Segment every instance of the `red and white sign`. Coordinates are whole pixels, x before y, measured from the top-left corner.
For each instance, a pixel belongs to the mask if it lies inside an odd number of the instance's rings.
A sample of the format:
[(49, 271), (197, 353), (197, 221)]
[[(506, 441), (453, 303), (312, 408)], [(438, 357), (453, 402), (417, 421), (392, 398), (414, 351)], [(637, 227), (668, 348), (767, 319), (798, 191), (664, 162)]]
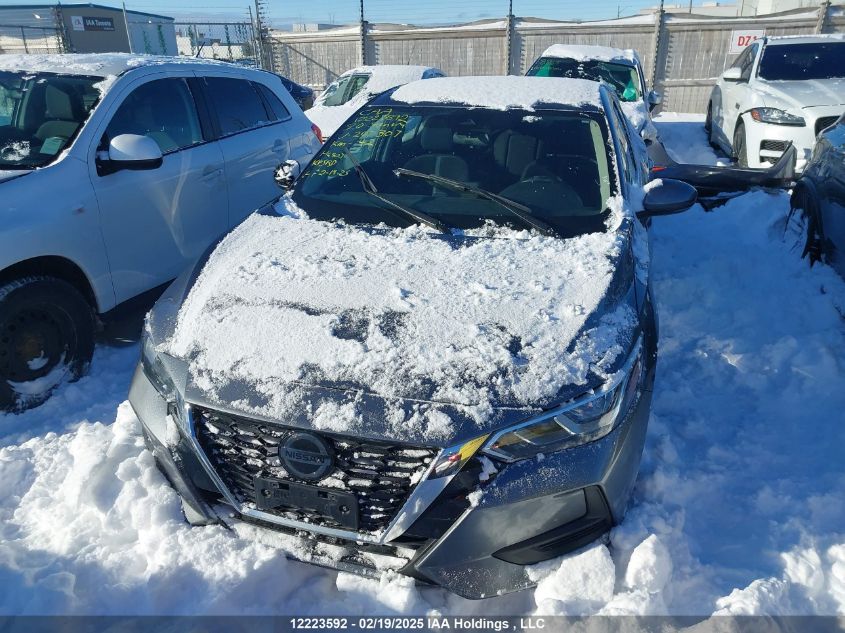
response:
[(731, 36), (729, 54), (736, 54), (740, 53), (749, 45), (756, 40), (763, 37), (765, 34), (765, 30), (736, 30), (731, 32)]

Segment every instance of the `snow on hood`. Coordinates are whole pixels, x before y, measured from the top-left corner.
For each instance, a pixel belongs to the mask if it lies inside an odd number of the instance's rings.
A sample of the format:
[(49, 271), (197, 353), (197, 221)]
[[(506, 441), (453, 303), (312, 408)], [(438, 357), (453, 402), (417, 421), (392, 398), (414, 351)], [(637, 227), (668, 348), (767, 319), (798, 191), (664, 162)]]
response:
[(397, 89), (390, 97), (395, 101), (409, 103), (450, 103), (504, 110), (515, 108), (530, 110), (541, 104), (592, 105), (600, 106), (599, 82), (580, 79), (516, 76), (483, 76), (479, 77), (444, 77), (410, 83)]
[(757, 85), (757, 91), (763, 98), (767, 107), (784, 107), (798, 109), (806, 107), (840, 105), (845, 104), (845, 78), (831, 78), (829, 79), (799, 80), (790, 81), (786, 80), (760, 80)]
[(572, 59), (578, 61), (624, 61), (634, 63), (639, 62), (639, 58), (636, 52), (632, 49), (622, 49), (602, 46), (588, 45), (555, 44), (547, 48), (541, 56), (568, 59)]
[[(283, 421), (302, 408), (301, 386), (328, 386), (335, 392), (359, 393), (401, 403), (381, 416), (399, 437), (409, 441), (413, 435), (442, 439), (456, 432), (449, 413), (432, 409), (422, 423), (404, 408), (410, 401), (458, 406), (480, 429), (489, 424), (497, 408), (528, 408), (550, 403), (565, 386), (585, 385), (620, 359), (631, 339), (636, 317), (626, 304), (615, 307), (596, 322), (596, 310), (608, 293), (616, 262), (624, 247), (620, 231), (611, 231), (564, 240), (525, 232), (499, 230), (498, 237), (445, 236), (420, 227), (371, 230), (305, 219), (256, 214), (227, 236), (210, 257), (180, 309), (172, 337), (158, 345), (160, 350), (188, 362), (191, 381), (208, 399)], [(361, 414), (360, 399), (318, 405), (306, 423), (340, 433), (375, 421)], [(261, 407), (244, 406), (247, 392), (261, 394)], [(284, 214), (292, 202), (281, 202), (277, 208)]]
[(9, 180), (13, 179), (32, 172), (29, 170), (0, 170), (0, 183)]

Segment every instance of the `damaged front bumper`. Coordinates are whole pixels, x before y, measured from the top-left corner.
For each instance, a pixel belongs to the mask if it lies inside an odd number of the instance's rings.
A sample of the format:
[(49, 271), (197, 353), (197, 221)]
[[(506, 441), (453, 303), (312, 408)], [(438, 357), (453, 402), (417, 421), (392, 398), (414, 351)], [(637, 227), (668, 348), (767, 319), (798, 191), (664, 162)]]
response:
[(466, 598), (479, 599), (532, 586), (526, 566), (569, 553), (601, 537), (621, 519), (638, 470), (649, 415), (654, 368), (653, 355), (649, 353), (641, 391), (618, 425), (601, 439), (546, 455), (511, 463), (496, 462), (496, 472), (491, 477), (488, 457), (478, 458), (478, 443), (462, 457), (459, 470), (447, 477), (435, 477), (429, 468), (388, 526), (378, 533), (353, 532), (291, 519), (260, 509), (233, 494), (198, 441), (192, 404), (163, 397), (140, 366), (134, 374), (129, 399), (142, 425), (147, 444), (165, 475), (181, 496), (187, 520), (196, 526), (219, 522), (270, 528), (291, 538), (282, 547), (291, 558), (369, 577), (390, 569), (445, 588)]

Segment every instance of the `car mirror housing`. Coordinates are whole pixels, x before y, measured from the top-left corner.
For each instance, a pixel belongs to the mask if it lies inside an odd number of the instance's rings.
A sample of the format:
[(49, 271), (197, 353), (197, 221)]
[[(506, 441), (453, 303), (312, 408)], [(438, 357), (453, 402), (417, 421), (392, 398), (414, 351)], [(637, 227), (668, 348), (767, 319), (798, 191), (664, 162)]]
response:
[(649, 107), (649, 111), (653, 111), (656, 107), (662, 103), (662, 95), (658, 92), (654, 90), (650, 90), (647, 96), (647, 102)]
[(643, 199), (644, 210), (636, 214), (641, 219), (658, 216), (676, 214), (687, 210), (697, 201), (697, 192), (695, 188), (682, 181), (670, 179), (663, 179), (656, 182), (646, 193)]
[(156, 141), (147, 136), (132, 134), (121, 134), (110, 141), (108, 151), (108, 162), (112, 172), (122, 169), (137, 170), (154, 169), (160, 167), (163, 161), (162, 151)]
[(721, 78), (726, 81), (731, 82), (740, 82), (742, 79), (742, 72), (740, 68), (732, 67), (727, 69), (722, 73)]
[(274, 174), (274, 180), (279, 187), (284, 190), (290, 190), (301, 173), (301, 168), (299, 163), (295, 160), (287, 160), (278, 166)]

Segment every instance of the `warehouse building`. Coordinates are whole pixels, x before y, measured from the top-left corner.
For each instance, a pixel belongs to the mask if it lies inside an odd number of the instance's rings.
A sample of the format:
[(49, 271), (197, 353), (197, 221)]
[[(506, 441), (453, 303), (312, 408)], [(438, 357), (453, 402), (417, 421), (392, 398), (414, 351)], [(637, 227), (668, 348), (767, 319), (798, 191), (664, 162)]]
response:
[(43, 53), (66, 52), (88, 53), (101, 52), (131, 52), (149, 54), (176, 55), (177, 50), (174, 20), (170, 17), (93, 4), (40, 4), (0, 6), (0, 53)]

